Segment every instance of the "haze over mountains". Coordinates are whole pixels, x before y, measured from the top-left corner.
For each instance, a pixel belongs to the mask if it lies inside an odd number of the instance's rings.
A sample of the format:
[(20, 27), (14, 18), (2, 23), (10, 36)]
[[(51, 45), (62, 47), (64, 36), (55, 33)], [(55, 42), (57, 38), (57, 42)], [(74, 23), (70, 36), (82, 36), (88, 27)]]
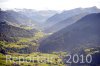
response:
[(42, 23), (40, 22), (44, 22), (50, 17), (57, 13), (57, 11), (49, 10), (45, 11), (47, 10), (35, 11), (37, 10), (27, 9), (17, 9), (14, 11), (19, 11), (20, 13), (25, 15), (30, 18), (36, 21), (37, 22)]
[(27, 26), (38, 29), (38, 28), (42, 26), (41, 24), (40, 26), (40, 24), (50, 17), (56, 13), (56, 11), (37, 11), (30, 9), (13, 9), (15, 10), (10, 10), (2, 11), (1, 9), (0, 14), (0, 22), (6, 21), (7, 22), (12, 25), (16, 26), (20, 26), (18, 27), (23, 26)]
[(58, 22), (59, 22), (63, 20), (78, 14), (83, 13), (91, 13), (100, 12), (100, 11), (95, 5), (94, 7), (86, 8), (78, 8), (70, 10), (64, 11), (62, 13), (58, 13), (53, 16), (46, 21), (51, 23), (55, 22), (53, 23)]
[[(30, 41), (26, 42), (25, 43), (25, 44), (29, 44), (27, 43), (31, 42), (29, 45), (34, 43), (38, 43), (36, 47), (39, 48), (39, 51), (44, 52), (62, 51), (71, 51), (75, 46), (75, 48), (85, 46), (90, 47), (95, 45), (96, 46), (98, 45), (99, 41), (99, 28), (100, 9), (99, 9), (96, 7), (93, 7), (89, 8), (78, 8), (61, 12), (61, 13), (57, 11), (51, 10), (44, 11), (46, 10), (38, 11), (30, 9), (23, 9), (5, 10), (0, 10), (0, 40), (2, 41), (6, 41), (10, 42), (17, 41), (14, 39), (10, 39), (13, 38), (11, 37), (16, 38), (17, 36), (18, 40), (24, 40), (28, 39)], [(24, 42), (22, 42), (23, 45)], [(18, 38), (20, 37), (21, 39)], [(32, 42), (33, 41), (33, 43)]]
[[(86, 15), (93, 13), (99, 13), (100, 11), (100, 9), (96, 8), (98, 7), (92, 7), (90, 8), (78, 8), (66, 11), (63, 12), (59, 14), (56, 14), (48, 19), (46, 22), (46, 23), (48, 27), (45, 28), (47, 29), (43, 31), (48, 32), (52, 32), (50, 33), (55, 32), (56, 32), (61, 29), (71, 24), (72, 24), (78, 20)], [(49, 29), (50, 29), (50, 30), (49, 31)]]
[(64, 28), (69, 25), (73, 24), (74, 23), (89, 13), (82, 13), (77, 15), (76, 15), (68, 18), (62, 21), (55, 24), (50, 27), (48, 27), (48, 28), (44, 30), (44, 32), (49, 33), (54, 33)]

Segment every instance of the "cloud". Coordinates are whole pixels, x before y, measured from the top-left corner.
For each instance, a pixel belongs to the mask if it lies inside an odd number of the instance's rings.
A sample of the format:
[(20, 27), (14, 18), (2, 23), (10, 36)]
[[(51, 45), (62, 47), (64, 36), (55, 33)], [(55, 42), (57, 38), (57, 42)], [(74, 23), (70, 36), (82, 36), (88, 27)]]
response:
[(9, 1), (5, 0), (0, 0), (4, 2), (2, 3), (0, 3), (0, 7), (5, 8), (26, 8), (30, 9), (43, 10), (48, 10), (46, 9), (53, 10), (62, 10), (71, 9), (81, 7), (85, 8), (83, 7), (90, 7), (95, 6), (100, 7), (100, 0), (7, 0)]
[(0, 3), (4, 2), (8, 2), (10, 0), (0, 0)]

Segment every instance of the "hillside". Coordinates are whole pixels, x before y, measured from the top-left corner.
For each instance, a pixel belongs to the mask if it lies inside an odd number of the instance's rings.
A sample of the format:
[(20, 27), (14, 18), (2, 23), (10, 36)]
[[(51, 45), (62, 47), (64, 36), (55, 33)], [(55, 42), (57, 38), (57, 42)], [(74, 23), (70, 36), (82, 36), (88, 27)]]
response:
[(35, 29), (31, 30), (27, 30), (20, 28), (10, 25), (5, 22), (0, 22), (0, 36), (1, 38), (5, 36), (6, 37), (29, 37), (33, 36), (36, 31)]
[(75, 49), (81, 48), (92, 47), (96, 46), (100, 46), (99, 44), (100, 42), (100, 37), (99, 39), (100, 35), (100, 25), (99, 27), (100, 23), (100, 13), (93, 13), (95, 14), (90, 14), (77, 21), (77, 22), (61, 30), (50, 36), (41, 42), (41, 44), (39, 50), (42, 52), (47, 52), (62, 51), (71, 51)]
[(74, 23), (83, 17), (89, 14), (87, 13), (80, 13), (82, 14), (75, 15), (64, 20), (55, 24), (48, 28), (44, 30), (44, 32), (49, 33), (54, 33), (70, 25)]

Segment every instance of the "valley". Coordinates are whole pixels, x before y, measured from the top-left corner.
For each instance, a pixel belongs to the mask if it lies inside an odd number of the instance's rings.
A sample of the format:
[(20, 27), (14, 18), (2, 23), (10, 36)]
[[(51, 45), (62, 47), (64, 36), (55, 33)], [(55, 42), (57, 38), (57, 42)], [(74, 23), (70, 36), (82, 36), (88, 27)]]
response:
[[(39, 11), (28, 9), (23, 9), (5, 10), (0, 9), (0, 66), (99, 66), (100, 64), (100, 21), (100, 9), (99, 9), (96, 7), (91, 7), (89, 8), (78, 8), (70, 10), (63, 11), (61, 12), (51, 10), (43, 11)], [(69, 56), (73, 57), (70, 59), (69, 59), (71, 63), (66, 63), (68, 60)], [(84, 63), (80, 63), (82, 59), (84, 61), (86, 61)], [(85, 57), (79, 57), (83, 55)], [(90, 63), (89, 62), (88, 64), (89, 60), (91, 60)], [(89, 55), (89, 58), (86, 57)], [(76, 54), (77, 55), (79, 56), (76, 57)], [(74, 55), (75, 57), (73, 60)], [(79, 60), (76, 59), (79, 58)], [(77, 63), (74, 62), (78, 61), (77, 62)], [(92, 57), (92, 61), (91, 59)]]

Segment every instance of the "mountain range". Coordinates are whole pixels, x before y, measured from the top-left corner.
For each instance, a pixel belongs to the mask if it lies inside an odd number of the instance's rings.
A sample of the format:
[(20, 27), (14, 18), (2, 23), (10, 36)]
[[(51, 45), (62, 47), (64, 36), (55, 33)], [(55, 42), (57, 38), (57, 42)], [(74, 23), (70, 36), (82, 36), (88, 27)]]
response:
[[(11, 42), (18, 41), (15, 39), (11, 39), (13, 38), (20, 37), (26, 39), (27, 37), (30, 41), (31, 40), (34, 38), (35, 35), (35, 38), (38, 38), (38, 36), (42, 36), (42, 38), (37, 42), (37, 39), (35, 39), (36, 43), (39, 43), (40, 43), (38, 47), (39, 47), (39, 51), (44, 52), (62, 51), (70, 51), (74, 49), (79, 47), (79, 48), (84, 46), (85, 47), (90, 47), (95, 45), (96, 47), (99, 42), (99, 23), (100, 13), (99, 15), (100, 10), (96, 7), (92, 7), (90, 8), (78, 8), (61, 12), (62, 13), (57, 13), (59, 12), (51, 10), (45, 11), (39, 11), (28, 9), (24, 9), (6, 10), (7, 11), (0, 10), (0, 40), (3, 41)], [(53, 34), (48, 34), (51, 33)], [(38, 33), (39, 32), (41, 33)], [(46, 36), (43, 36), (44, 35)]]
[[(45, 25), (46, 29), (43, 31), (48, 32), (52, 32), (50, 33), (55, 32), (56, 32), (61, 29), (71, 24), (72, 24), (78, 20), (86, 15), (93, 13), (99, 13), (100, 12), (100, 8), (99, 10), (97, 7), (93, 7), (89, 8), (78, 8), (70, 10), (64, 11), (60, 13), (58, 13), (47, 19), (46, 23), (46, 27)], [(60, 25), (61, 25), (61, 26), (60, 27)]]

